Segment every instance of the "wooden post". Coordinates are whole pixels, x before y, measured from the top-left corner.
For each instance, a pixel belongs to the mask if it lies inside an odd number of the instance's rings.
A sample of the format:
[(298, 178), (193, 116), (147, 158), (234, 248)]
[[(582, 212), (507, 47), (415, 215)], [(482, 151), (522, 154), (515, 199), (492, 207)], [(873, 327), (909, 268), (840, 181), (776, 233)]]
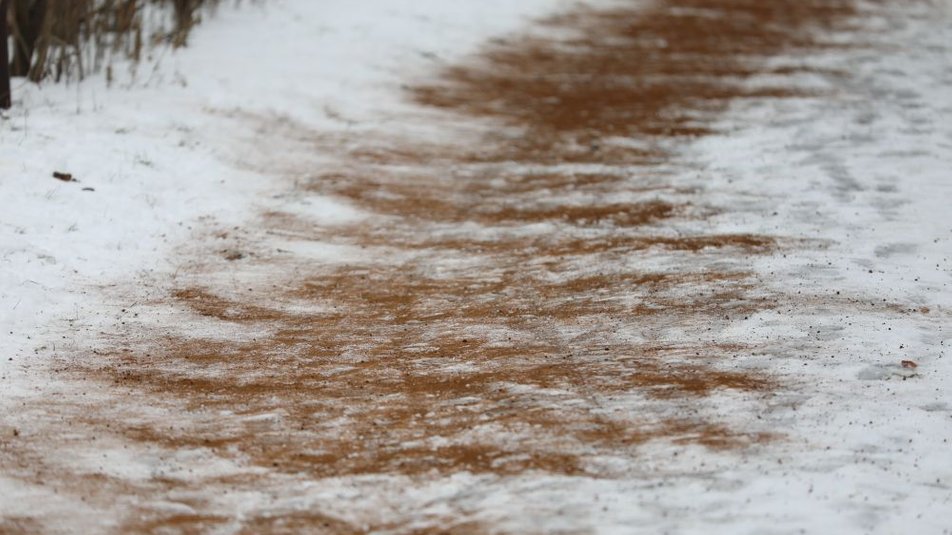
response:
[(9, 34), (8, 29), (9, 0), (0, 0), (0, 109), (9, 109), (12, 105), (12, 94), (10, 78), (10, 71), (8, 43), (8, 38)]

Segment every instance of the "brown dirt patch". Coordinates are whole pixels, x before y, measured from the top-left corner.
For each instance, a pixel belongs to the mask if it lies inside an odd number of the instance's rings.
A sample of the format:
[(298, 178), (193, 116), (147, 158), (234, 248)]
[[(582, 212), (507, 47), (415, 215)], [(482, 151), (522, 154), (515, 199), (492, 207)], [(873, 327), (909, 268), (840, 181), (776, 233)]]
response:
[[(345, 197), (366, 211), (391, 217), (385, 223), (333, 229), (339, 242), (402, 249), (410, 259), (329, 271), (320, 268), (303, 277), (299, 286), (271, 296), (274, 308), (227, 301), (203, 291), (181, 290), (173, 297), (202, 314), (228, 321), (278, 324), (274, 337), (229, 348), (192, 340), (167, 348), (160, 368), (142, 368), (136, 382), (207, 406), (217, 404), (248, 411), (281, 410), (281, 433), (297, 432), (298, 438), (275, 450), (260, 432), (238, 434), (228, 443), (254, 453), (261, 463), (325, 476), (352, 473), (494, 472), (504, 474), (533, 469), (572, 474), (583, 471), (578, 455), (608, 422), (588, 407), (578, 412), (559, 406), (559, 399), (635, 392), (682, 402), (724, 389), (755, 392), (771, 388), (772, 380), (749, 372), (718, 369), (716, 347), (699, 346), (705, 357), (687, 358), (683, 347), (671, 354), (618, 340), (609, 326), (651, 315), (682, 323), (715, 322), (723, 316), (769, 308), (770, 303), (750, 298), (756, 284), (745, 271), (638, 273), (621, 266), (620, 258), (654, 247), (701, 256), (731, 247), (758, 254), (772, 249), (775, 238), (749, 235), (658, 235), (653, 228), (701, 199), (675, 193), (671, 201), (628, 189), (637, 182), (637, 171), (601, 174), (499, 173), (486, 162), (593, 162), (618, 168), (670, 158), (666, 151), (613, 147), (612, 138), (645, 139), (705, 135), (710, 120), (733, 99), (755, 96), (785, 97), (803, 94), (787, 86), (748, 90), (740, 81), (759, 72), (757, 59), (819, 45), (805, 31), (826, 29), (852, 12), (845, 3), (815, 4), (677, 0), (644, 13), (621, 8), (607, 11), (584, 9), (543, 22), (574, 37), (564, 39), (516, 38), (492, 45), (470, 64), (447, 68), (440, 80), (413, 88), (413, 97), (423, 105), (501, 120), (520, 133), (505, 141), (487, 133), (477, 150), (452, 144), (364, 143), (349, 153), (347, 170), (314, 179), (309, 188), (321, 193)], [(625, 434), (631, 443), (667, 436), (678, 441), (725, 443), (695, 429), (719, 429), (715, 435), (738, 435), (710, 423), (659, 423), (627, 421)], [(479, 426), (535, 430), (515, 451), (465, 437)], [(280, 303), (293, 297), (329, 303), (334, 312), (302, 317), (283, 315)], [(530, 265), (570, 257), (609, 269), (613, 274), (597, 276)], [(452, 259), (477, 265), (468, 271), (434, 276), (430, 268)], [(562, 231), (526, 237), (516, 232), (539, 222), (555, 223)], [(344, 418), (331, 433), (307, 432), (314, 419)], [(435, 436), (463, 442), (438, 448), (409, 445)], [(567, 344), (559, 332), (582, 320), (590, 323)], [(219, 368), (212, 375), (189, 372), (198, 363)], [(512, 385), (559, 394), (514, 394)], [(477, 230), (459, 235), (453, 225), (464, 223)], [(560, 435), (560, 447), (547, 446), (546, 436)], [(566, 448), (564, 437), (574, 437), (577, 446)], [(166, 437), (171, 447), (187, 437)], [(642, 356), (615, 360), (621, 352)], [(627, 203), (607, 200), (628, 195)]]
[[(408, 141), (369, 136), (351, 141), (338, 171), (317, 174), (306, 187), (312, 192), (343, 198), (381, 220), (330, 229), (316, 227), (287, 214), (267, 213), (264, 225), (303, 240), (324, 240), (382, 251), (374, 261), (334, 268), (291, 263), (299, 273), (295, 285), (231, 301), (209, 290), (181, 289), (172, 298), (202, 315), (228, 322), (267, 326), (275, 335), (253, 342), (227, 343), (182, 338), (150, 358), (125, 354), (115, 376), (149, 391), (186, 400), (194, 407), (226, 407), (238, 414), (280, 413), (271, 424), (213, 425), (182, 435), (139, 428), (127, 430), (138, 440), (175, 446), (206, 445), (225, 455), (236, 448), (263, 466), (321, 477), (365, 473), (423, 474), (462, 471), (508, 474), (534, 470), (571, 474), (584, 472), (586, 454), (623, 443), (632, 445), (659, 438), (715, 446), (756, 443), (767, 435), (663, 416), (615, 419), (603, 416), (599, 399), (614, 395), (634, 395), (680, 405), (726, 390), (756, 394), (776, 387), (771, 379), (753, 372), (724, 368), (720, 356), (752, 349), (705, 344), (668, 346), (619, 335), (620, 330), (671, 324), (690, 331), (772, 307), (738, 254), (762, 254), (778, 246), (774, 236), (671, 233), (667, 225), (715, 213), (697, 192), (666, 184), (663, 178), (640, 181), (641, 169), (676, 160), (665, 139), (706, 135), (711, 121), (735, 98), (801, 96), (806, 93), (784, 84), (752, 90), (741, 82), (764, 71), (759, 59), (825, 46), (809, 37), (832, 27), (853, 13), (848, 3), (670, 0), (648, 11), (579, 9), (542, 22), (565, 38), (517, 37), (493, 43), (469, 63), (448, 67), (437, 80), (412, 87), (411, 95), (420, 105), (499, 121), (505, 128), (483, 134), (477, 145)], [(669, 272), (642, 272), (632, 267), (639, 254), (672, 254), (685, 264)], [(552, 164), (596, 162), (609, 172), (589, 173), (553, 168)], [(320, 313), (289, 314), (285, 303), (320, 302)], [(480, 429), (516, 436), (504, 447)], [(515, 171), (514, 162), (552, 168)], [(639, 139), (641, 148), (627, 146), (618, 139)], [(570, 409), (566, 400), (586, 400)]]

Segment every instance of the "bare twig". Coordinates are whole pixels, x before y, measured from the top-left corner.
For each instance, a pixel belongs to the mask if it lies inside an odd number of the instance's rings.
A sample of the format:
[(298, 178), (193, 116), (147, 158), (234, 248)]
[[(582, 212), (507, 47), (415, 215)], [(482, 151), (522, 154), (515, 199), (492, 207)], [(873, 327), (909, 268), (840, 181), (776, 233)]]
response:
[(7, 22), (10, 4), (9, 0), (0, 0), (0, 109), (9, 109), (12, 105), (12, 93), (10, 81), (11, 72), (10, 71), (8, 41), (8, 26)]

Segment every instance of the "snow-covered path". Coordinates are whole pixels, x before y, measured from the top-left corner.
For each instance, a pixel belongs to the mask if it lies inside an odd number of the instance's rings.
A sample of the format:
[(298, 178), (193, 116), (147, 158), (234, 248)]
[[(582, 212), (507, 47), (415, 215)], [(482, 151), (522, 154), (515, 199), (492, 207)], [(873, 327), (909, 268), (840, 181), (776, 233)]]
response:
[[(946, 347), (950, 300), (952, 125), (952, 6), (939, 2), (896, 3), (711, 1), (609, 2), (580, 6), (538, 1), (513, 6), (367, 2), (361, 7), (285, 0), (260, 13), (225, 14), (198, 34), (194, 47), (150, 89), (80, 89), (96, 104), (69, 124), (99, 138), (56, 136), (66, 93), (28, 91), (27, 102), (51, 107), (37, 119), (24, 112), (7, 120), (1, 138), (5, 214), (3, 303), (5, 415), (0, 420), (0, 531), (274, 532), (903, 532), (942, 533), (952, 529), (952, 404)], [(262, 77), (243, 77), (243, 58), (228, 51), (247, 31), (280, 27), (287, 39), (262, 47)], [(59, 162), (85, 181), (36, 189), (52, 161), (38, 157), (67, 141)], [(44, 202), (64, 211), (52, 219), (35, 217)], [(9, 164), (7, 146), (33, 156)], [(554, 15), (531, 24), (522, 17)]]

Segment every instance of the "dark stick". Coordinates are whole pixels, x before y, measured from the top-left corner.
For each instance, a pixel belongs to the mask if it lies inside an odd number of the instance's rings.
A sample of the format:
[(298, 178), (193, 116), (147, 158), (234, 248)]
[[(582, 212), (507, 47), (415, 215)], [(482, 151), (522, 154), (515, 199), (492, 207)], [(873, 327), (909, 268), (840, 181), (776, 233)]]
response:
[(12, 95), (10, 79), (10, 71), (8, 41), (8, 30), (7, 19), (9, 11), (9, 0), (0, 0), (0, 109), (9, 109), (12, 105)]

